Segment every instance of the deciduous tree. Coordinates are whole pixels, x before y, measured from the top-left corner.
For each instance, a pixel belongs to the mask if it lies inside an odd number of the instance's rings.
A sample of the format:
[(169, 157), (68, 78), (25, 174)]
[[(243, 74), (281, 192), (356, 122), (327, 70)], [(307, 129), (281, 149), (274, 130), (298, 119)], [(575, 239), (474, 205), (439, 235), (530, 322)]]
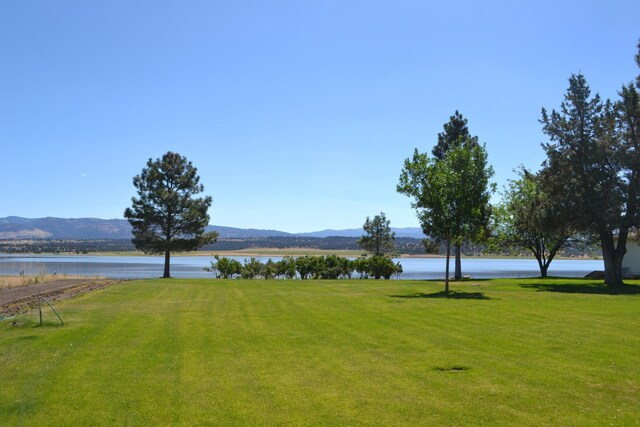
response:
[(476, 240), (485, 230), (484, 223), (487, 217), (487, 208), (494, 185), (489, 183), (494, 170), (487, 164), (487, 154), (485, 148), (468, 138), (457, 146), (449, 149), (446, 156), (440, 160), (434, 157), (430, 159), (426, 153), (419, 153), (416, 148), (412, 159), (406, 159), (397, 187), (397, 191), (413, 198), (412, 206), (416, 209), (425, 235), (446, 241), (447, 253), (445, 276), (445, 292), (449, 292), (449, 261), (451, 244), (460, 243), (465, 239)]
[(543, 193), (537, 177), (524, 169), (520, 169), (518, 179), (510, 181), (503, 195), (503, 201), (494, 211), (496, 220), (493, 232), (497, 244), (501, 246), (517, 246), (529, 250), (535, 257), (539, 265), (541, 277), (546, 277), (549, 266), (560, 249), (567, 243), (571, 233), (568, 226), (561, 213), (553, 204), (553, 200)]

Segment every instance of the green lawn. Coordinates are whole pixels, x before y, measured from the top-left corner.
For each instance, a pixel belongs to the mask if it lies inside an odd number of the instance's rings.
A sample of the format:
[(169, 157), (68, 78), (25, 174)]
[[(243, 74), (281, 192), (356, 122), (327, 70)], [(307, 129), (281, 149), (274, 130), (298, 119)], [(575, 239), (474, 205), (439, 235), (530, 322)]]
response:
[(54, 313), (47, 309), (45, 326), (39, 328), (34, 314), (0, 322), (0, 425), (24, 425), (372, 425), (469, 425), (636, 425), (640, 419), (640, 286), (633, 284), (615, 296), (594, 281), (549, 279), (473, 281), (453, 285), (451, 298), (442, 297), (442, 283), (391, 281), (267, 281), (179, 280), (132, 281), (56, 304), (66, 324), (58, 327)]

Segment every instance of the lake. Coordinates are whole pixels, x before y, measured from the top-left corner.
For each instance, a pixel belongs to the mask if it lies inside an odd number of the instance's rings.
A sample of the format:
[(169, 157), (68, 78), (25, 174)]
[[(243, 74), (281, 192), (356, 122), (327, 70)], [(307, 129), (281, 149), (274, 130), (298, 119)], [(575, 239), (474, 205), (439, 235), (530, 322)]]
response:
[[(163, 272), (164, 256), (103, 256), (81, 255), (72, 256), (62, 255), (31, 255), (27, 256), (3, 255), (0, 259), (0, 275), (18, 275), (22, 270), (26, 275), (49, 274), (54, 273), (72, 275), (98, 276), (129, 279), (161, 277)], [(505, 259), (463, 258), (462, 263), (463, 274), (473, 278), (524, 277), (535, 277), (540, 275), (536, 260), (532, 258)], [(445, 258), (400, 258), (393, 260), (401, 262), (404, 272), (399, 278), (407, 280), (430, 279), (444, 279)], [(205, 256), (172, 256), (171, 270), (172, 276), (178, 278), (211, 278), (213, 274), (203, 270), (214, 258)], [(548, 274), (552, 276), (575, 277), (583, 277), (591, 271), (604, 269), (603, 260), (554, 260), (551, 265)], [(242, 261), (249, 257), (229, 257)], [(269, 257), (257, 257), (260, 261), (265, 262)], [(450, 267), (452, 275), (454, 266), (452, 257)], [(270, 257), (274, 261), (278, 261), (282, 257)]]

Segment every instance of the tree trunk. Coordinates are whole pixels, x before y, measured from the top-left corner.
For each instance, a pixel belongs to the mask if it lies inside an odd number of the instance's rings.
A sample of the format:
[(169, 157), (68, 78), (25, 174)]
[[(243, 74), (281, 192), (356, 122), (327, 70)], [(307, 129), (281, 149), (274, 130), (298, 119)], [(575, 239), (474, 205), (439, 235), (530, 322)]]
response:
[(163, 278), (171, 278), (170, 273), (170, 251), (166, 249), (165, 254), (164, 273)]
[(543, 278), (547, 277), (547, 271), (550, 263), (546, 263), (541, 252), (542, 251), (531, 249), (537, 261), (539, 266), (540, 274), (541, 278)]
[(455, 246), (455, 269), (454, 280), (461, 280), (462, 278), (461, 265), (461, 243), (456, 243)]
[(450, 249), (451, 243), (449, 239), (447, 241), (446, 266), (445, 269), (445, 294), (449, 294), (449, 267), (450, 253)]
[(546, 278), (548, 275), (548, 270), (557, 253), (564, 245), (569, 238), (570, 237), (565, 235), (555, 240), (551, 239), (551, 242), (555, 244), (553, 246), (549, 251), (547, 256), (546, 253), (546, 249), (550, 239), (542, 235), (538, 235), (528, 239), (526, 246), (532, 253), (535, 257), (539, 266), (541, 278)]
[(626, 252), (626, 233), (620, 233), (617, 248), (612, 233), (607, 231), (605, 231), (600, 233), (601, 245), (605, 270), (605, 284), (610, 287), (615, 287), (623, 285), (622, 268), (622, 262), (624, 255)]
[(541, 278), (546, 278), (549, 265), (549, 263), (544, 263), (540, 265), (540, 270)]

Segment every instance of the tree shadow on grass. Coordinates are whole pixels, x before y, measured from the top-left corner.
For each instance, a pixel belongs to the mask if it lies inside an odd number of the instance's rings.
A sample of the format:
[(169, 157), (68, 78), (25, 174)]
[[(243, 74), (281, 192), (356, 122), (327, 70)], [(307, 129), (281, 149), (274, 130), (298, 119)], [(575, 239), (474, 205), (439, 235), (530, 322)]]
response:
[(442, 292), (428, 293), (430, 294), (422, 293), (417, 293), (405, 295), (390, 295), (390, 297), (395, 298), (405, 298), (409, 299), (418, 298), (431, 298), (454, 299), (459, 299), (482, 300), (489, 300), (493, 299), (485, 295), (481, 292), (473, 292), (451, 291), (448, 293)]
[(590, 283), (586, 284), (582, 283), (578, 284), (564, 283), (549, 283), (539, 282), (541, 283), (520, 284), (524, 288), (528, 288), (535, 289), (540, 292), (580, 293), (587, 294), (612, 295), (640, 295), (640, 286), (636, 285), (624, 285), (616, 287), (610, 287), (602, 283)]

